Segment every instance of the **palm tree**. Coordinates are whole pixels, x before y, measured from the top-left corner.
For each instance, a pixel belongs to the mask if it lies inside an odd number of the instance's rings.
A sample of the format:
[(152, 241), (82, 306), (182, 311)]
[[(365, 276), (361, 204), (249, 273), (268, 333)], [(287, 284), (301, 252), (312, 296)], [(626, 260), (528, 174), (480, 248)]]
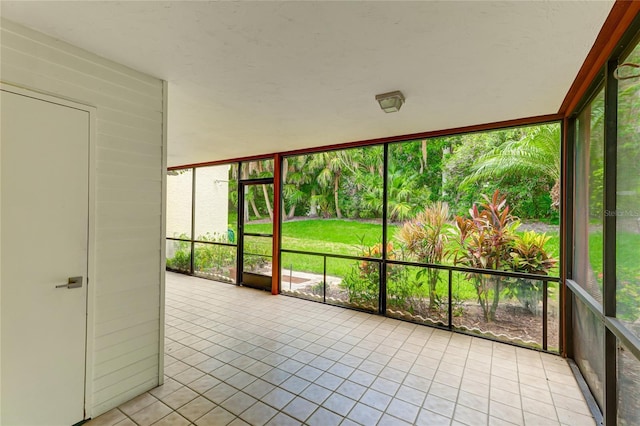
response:
[[(294, 217), (295, 212), (297, 205), (304, 202), (308, 197), (302, 186), (310, 182), (312, 178), (307, 166), (308, 158), (307, 154), (294, 157), (283, 158), (283, 171), (282, 175), (283, 187), (283, 195), (282, 199), (284, 216), (284, 220), (290, 219)], [(289, 212), (285, 211), (284, 206), (285, 200), (289, 207)]]
[(559, 191), (561, 172), (561, 137), (559, 124), (549, 124), (529, 128), (521, 139), (508, 141), (481, 156), (475, 161), (473, 174), (464, 180), (462, 184), (475, 182), (482, 179), (497, 178), (512, 174), (535, 176), (545, 176), (555, 183), (551, 190), (552, 206), (557, 209), (559, 205)]
[(339, 203), (339, 192), (341, 180), (344, 172), (349, 170), (353, 163), (350, 153), (346, 150), (340, 150), (336, 151), (327, 151), (313, 155), (310, 164), (312, 169), (320, 169), (316, 176), (316, 180), (320, 188), (324, 194), (332, 191), (334, 205), (337, 218), (343, 218)]

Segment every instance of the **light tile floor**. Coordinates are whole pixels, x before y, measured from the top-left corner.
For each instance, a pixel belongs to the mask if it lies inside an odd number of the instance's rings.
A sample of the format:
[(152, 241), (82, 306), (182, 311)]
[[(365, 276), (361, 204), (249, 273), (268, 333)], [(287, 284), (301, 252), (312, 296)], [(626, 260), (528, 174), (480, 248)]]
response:
[(378, 316), (283, 296), (272, 296), (264, 292), (167, 272), (166, 304), (165, 383), (89, 422), (88, 426), (111, 425), (307, 425), (516, 425), (591, 425), (595, 423), (566, 361), (560, 357)]

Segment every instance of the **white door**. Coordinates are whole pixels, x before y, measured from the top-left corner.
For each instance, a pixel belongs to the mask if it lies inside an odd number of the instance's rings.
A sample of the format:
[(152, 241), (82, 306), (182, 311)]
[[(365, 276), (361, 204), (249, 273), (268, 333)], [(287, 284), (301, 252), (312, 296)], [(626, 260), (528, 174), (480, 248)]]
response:
[[(59, 104), (49, 98), (45, 100), (10, 92), (5, 86), (0, 92), (1, 166), (1, 299), (2, 425), (71, 425), (84, 419), (87, 292), (90, 112)], [(82, 287), (70, 289), (65, 288), (69, 277), (82, 277)]]

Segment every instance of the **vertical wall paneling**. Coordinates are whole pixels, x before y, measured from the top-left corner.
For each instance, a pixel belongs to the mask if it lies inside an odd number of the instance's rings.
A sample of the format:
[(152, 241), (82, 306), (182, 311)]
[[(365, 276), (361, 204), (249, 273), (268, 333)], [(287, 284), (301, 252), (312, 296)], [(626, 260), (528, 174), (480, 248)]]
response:
[(88, 345), (91, 351), (87, 356), (87, 415), (94, 417), (159, 384), (162, 379), (164, 235), (164, 190), (166, 182), (166, 85), (161, 80), (139, 72), (6, 20), (1, 20), (1, 61), (0, 78), (2, 82), (95, 107), (96, 115), (94, 126), (96, 144), (93, 161), (93, 169), (95, 258), (94, 272), (89, 276), (92, 289)]
[(159, 272), (160, 284), (159, 314), (160, 318), (158, 349), (158, 369), (159, 385), (164, 384), (164, 338), (165, 330), (164, 326), (165, 320), (165, 285), (166, 253), (166, 221), (167, 179), (167, 145), (168, 131), (167, 127), (168, 119), (168, 83), (163, 80), (163, 120), (162, 127), (163, 131), (162, 142), (162, 194), (161, 217), (161, 235), (160, 242), (161, 257), (160, 255), (161, 268)]

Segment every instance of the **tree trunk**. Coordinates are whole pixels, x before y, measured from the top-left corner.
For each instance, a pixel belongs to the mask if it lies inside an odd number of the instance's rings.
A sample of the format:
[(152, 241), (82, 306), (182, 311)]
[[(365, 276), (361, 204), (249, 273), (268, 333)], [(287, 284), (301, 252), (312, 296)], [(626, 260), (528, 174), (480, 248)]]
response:
[(257, 219), (261, 219), (261, 215), (260, 215), (254, 200), (253, 201), (253, 197), (251, 200), (250, 198), (250, 204)]
[(293, 218), (295, 213), (296, 206), (295, 204), (291, 206), (289, 211), (287, 215), (288, 220)]
[(342, 218), (342, 214), (339, 207), (339, 175), (337, 175), (334, 179), (334, 198), (336, 214), (337, 218)]
[(272, 221), (273, 221), (273, 213), (271, 205), (269, 198), (268, 190), (267, 189), (266, 184), (262, 184), (262, 187), (266, 205), (269, 216)]
[(422, 174), (426, 168), (427, 162), (427, 145), (428, 141), (426, 140), (422, 140), (421, 142), (421, 146), (422, 158), (421, 165), (420, 174)]
[(556, 181), (550, 192), (551, 198), (551, 202), (552, 200), (551, 206), (554, 210), (559, 211), (560, 203), (560, 182), (561, 181), (557, 180)]
[[(447, 178), (447, 174), (445, 168), (443, 167), (441, 171), (441, 179), (442, 197), (445, 197), (447, 194), (446, 190)], [(445, 146), (442, 151), (442, 164), (444, 164), (444, 162), (445, 156), (452, 153), (452, 150), (450, 146), (448, 147)]]
[(493, 289), (494, 291), (492, 304), (491, 309), (489, 315), (489, 321), (495, 321), (495, 317), (498, 306), (499, 305), (500, 295), (501, 277), (492, 277), (493, 285)]
[(288, 161), (287, 157), (284, 157), (283, 160), (282, 170), (282, 174), (281, 179), (283, 184), (286, 184), (286, 182), (288, 171)]
[(315, 200), (316, 193), (314, 188), (311, 189), (310, 203), (310, 207), (309, 216), (312, 217), (316, 217), (318, 216), (317, 207)]
[(488, 291), (489, 287), (488, 278), (484, 278), (481, 274), (472, 274), (472, 280), (474, 285), (478, 296), (478, 303), (480, 304), (485, 322), (490, 322), (490, 317), (489, 296)]
[(437, 285), (440, 271), (436, 269), (428, 269), (429, 291), (429, 309), (431, 313), (437, 308), (436, 301), (437, 297), (436, 290)]

